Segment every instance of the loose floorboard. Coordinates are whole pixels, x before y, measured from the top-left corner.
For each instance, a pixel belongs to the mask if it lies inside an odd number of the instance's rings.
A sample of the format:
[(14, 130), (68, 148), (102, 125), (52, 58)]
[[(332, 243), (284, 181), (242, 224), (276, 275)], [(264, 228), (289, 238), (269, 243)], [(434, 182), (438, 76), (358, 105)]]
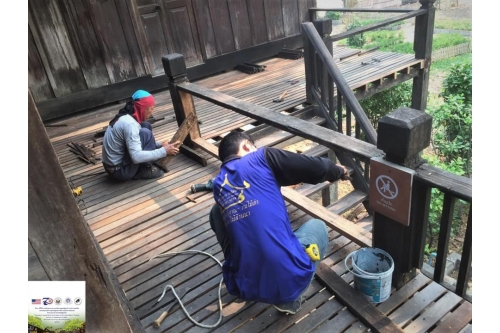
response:
[[(221, 289), (222, 319), (217, 328), (203, 328), (195, 325), (177, 305), (157, 329), (152, 323), (175, 297), (168, 288), (162, 301), (157, 303), (166, 285), (171, 285), (180, 291), (189, 290), (183, 299), (186, 310), (195, 320), (209, 325), (217, 322), (220, 315), (218, 307), (218, 289), (221, 276), (221, 266), (210, 257), (199, 254), (171, 254), (159, 256), (165, 252), (189, 250), (205, 251), (223, 262), (223, 255), (208, 221), (208, 214), (214, 202), (211, 194), (206, 192), (191, 194), (190, 184), (204, 183), (216, 175), (221, 163), (206, 153), (199, 151), (207, 160), (207, 166), (202, 166), (182, 154), (177, 155), (168, 166), (169, 170), (162, 179), (142, 181), (114, 182), (108, 179), (100, 164), (86, 164), (69, 151), (68, 143), (76, 142), (92, 146), (98, 157), (101, 153), (101, 138), (95, 137), (96, 132), (104, 128), (123, 103), (115, 103), (51, 122), (67, 126), (46, 128), (64, 173), (72, 187), (82, 187), (83, 193), (75, 199), (115, 273), (119, 282), (147, 332), (305, 332), (367, 332), (369, 328), (315, 278), (305, 295), (307, 299), (295, 316), (281, 315), (272, 305), (243, 301), (229, 294), (223, 284)], [(375, 306), (406, 332), (460, 332), (472, 329), (472, 305), (429, 279), (419, 274), (399, 291), (393, 291), (389, 299)], [(305, 80), (303, 59), (294, 60), (273, 58), (259, 63), (267, 67), (263, 72), (248, 74), (234, 70), (200, 80), (195, 83), (270, 109), (274, 112), (290, 112), (301, 108), (305, 102)], [(336, 63), (352, 89), (375, 82), (420, 64), (413, 56), (376, 51), (362, 55), (350, 57)], [(258, 122), (194, 97), (202, 138), (214, 143), (231, 130), (258, 126)], [(345, 281), (352, 285), (354, 277), (345, 266), (345, 257), (360, 247), (337, 232), (329, 229), (330, 241), (324, 262)], [(157, 141), (169, 140), (178, 128), (168, 90), (153, 92), (156, 101), (154, 131)], [(279, 147), (301, 139), (290, 137), (282, 132), (260, 138), (256, 145), (275, 145)], [(30, 280), (48, 279), (32, 249), (29, 254)], [(292, 205), (287, 204), (294, 230), (311, 218)], [(338, 59), (352, 53), (350, 49), (336, 46), (333, 57)], [(287, 95), (281, 104), (272, 101), (285, 91)], [(358, 224), (370, 232), (370, 221), (362, 221)], [(321, 117), (309, 120), (321, 124)], [(291, 80), (299, 80), (292, 86)]]

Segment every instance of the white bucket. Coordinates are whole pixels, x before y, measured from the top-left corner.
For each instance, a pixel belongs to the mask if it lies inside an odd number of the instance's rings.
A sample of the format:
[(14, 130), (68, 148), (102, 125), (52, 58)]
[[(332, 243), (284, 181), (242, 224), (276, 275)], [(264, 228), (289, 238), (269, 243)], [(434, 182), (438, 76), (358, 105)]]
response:
[[(369, 302), (374, 303), (381, 303), (388, 299), (390, 295), (392, 283), (392, 274), (394, 270), (394, 262), (391, 256), (386, 252), (380, 249), (374, 248), (363, 248), (349, 254), (345, 259), (346, 268), (354, 275), (354, 283), (356, 290), (360, 291)], [(349, 269), (347, 262), (349, 258), (351, 258), (353, 270)]]

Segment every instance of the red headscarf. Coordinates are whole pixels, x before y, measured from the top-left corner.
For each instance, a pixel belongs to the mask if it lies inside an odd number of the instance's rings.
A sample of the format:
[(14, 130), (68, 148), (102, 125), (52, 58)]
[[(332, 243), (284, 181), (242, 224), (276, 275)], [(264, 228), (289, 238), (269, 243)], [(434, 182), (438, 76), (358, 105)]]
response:
[(134, 107), (134, 112), (132, 116), (138, 123), (141, 123), (145, 121), (145, 110), (147, 107), (154, 106), (155, 104), (154, 96), (150, 95), (133, 101)]

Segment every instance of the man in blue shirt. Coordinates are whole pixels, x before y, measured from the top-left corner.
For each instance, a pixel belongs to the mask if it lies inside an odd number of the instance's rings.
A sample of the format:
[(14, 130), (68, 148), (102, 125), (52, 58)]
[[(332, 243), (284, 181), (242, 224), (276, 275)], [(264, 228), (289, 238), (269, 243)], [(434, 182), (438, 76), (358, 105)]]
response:
[[(342, 179), (348, 172), (344, 166), (335, 164), (327, 158), (311, 157), (273, 148), (256, 148), (254, 142), (248, 134), (234, 131), (224, 137), (219, 146), (219, 158), (223, 162), (219, 173), (213, 181), (213, 193), (216, 203), (210, 212), (210, 222), (224, 253), (223, 276), (228, 292), (245, 300), (274, 304), (275, 309), (288, 314), (295, 314), (301, 307), (302, 295), (308, 287), (321, 260), (325, 255), (329, 241), (327, 228), (323, 221), (314, 219), (307, 222), (294, 232), (291, 228), (287, 209), (280, 190), (280, 186), (287, 186), (303, 182), (312, 184)], [(319, 250), (320, 260), (313, 261), (304, 250), (308, 244), (316, 244)]]

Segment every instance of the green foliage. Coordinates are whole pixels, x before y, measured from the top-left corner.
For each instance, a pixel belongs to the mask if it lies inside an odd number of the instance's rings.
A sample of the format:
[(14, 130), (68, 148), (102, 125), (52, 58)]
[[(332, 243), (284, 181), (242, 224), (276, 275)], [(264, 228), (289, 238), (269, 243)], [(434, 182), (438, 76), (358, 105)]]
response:
[(391, 31), (381, 30), (379, 31), (375, 31), (366, 33), (366, 43), (363, 49), (369, 49), (377, 46), (382, 50), (389, 50), (392, 46), (404, 43), (404, 37), (402, 31)]
[(64, 327), (65, 330), (69, 330), (78, 329), (84, 324), (84, 321), (79, 319), (73, 319), (65, 322)]
[(365, 113), (376, 130), (377, 128), (379, 119), (388, 113), (391, 112), (400, 107), (409, 107), (411, 103), (412, 84), (410, 82), (409, 81), (378, 93), (370, 97), (360, 101), (360, 103)]
[(332, 11), (327, 11), (325, 15), (325, 17), (326, 17), (332, 20), (340, 20), (341, 16), (341, 14), (340, 12)]
[(443, 84), (443, 91), (442, 96), (446, 102), (452, 95), (461, 95), (464, 99), (464, 104), (472, 104), (472, 64), (456, 64), (451, 68), (448, 76), (444, 79)]
[(457, 30), (461, 30), (472, 31), (472, 23), (471, 19), (461, 19), (455, 18), (453, 19), (436, 19), (435, 22), (435, 28), (440, 29)]
[(442, 59), (434, 62), (432, 62), (431, 72), (439, 71), (449, 71), (451, 67), (455, 66), (457, 64), (472, 64), (472, 53), (466, 53), (468, 54), (464, 54), (454, 57)]
[(28, 324), (39, 328), (42, 329), (43, 329), (42, 324), (42, 319), (39, 317), (28, 315)]
[(471, 40), (470, 39), (458, 34), (436, 34), (433, 38), (433, 43), (432, 50), (437, 50), (443, 48), (457, 45), (469, 42)]
[(465, 173), (468, 178), (472, 175), (472, 109), (471, 104), (464, 103), (464, 98), (459, 95), (449, 95), (446, 102), (436, 107), (429, 107), (429, 113), (433, 118), (433, 131), (432, 142), (436, 155), (442, 158), (447, 163), (460, 160), (464, 162)]
[[(440, 227), (440, 222), (443, 208), (444, 198), (444, 194), (437, 189), (433, 188), (431, 191), (431, 196), (429, 212), (429, 221), (427, 233), (428, 240), (428, 244), (426, 244), (426, 248), (431, 252), (435, 252), (434, 243), (437, 243)], [(424, 156), (428, 164), (453, 173), (459, 175), (464, 175), (465, 172), (463, 168), (464, 163), (460, 158), (447, 162), (443, 161), (438, 157), (434, 155)], [(468, 205), (460, 200), (459, 201), (454, 211), (451, 230), (451, 237), (452, 237), (459, 232), (462, 222), (462, 217), (463, 206)]]
[[(366, 41), (366, 36), (365, 38), (364, 33), (360, 33), (353, 36), (347, 38), (347, 45), (353, 47), (362, 48)], [(347, 30), (351, 30), (356, 28), (362, 26), (357, 20), (353, 20), (347, 27)]]

